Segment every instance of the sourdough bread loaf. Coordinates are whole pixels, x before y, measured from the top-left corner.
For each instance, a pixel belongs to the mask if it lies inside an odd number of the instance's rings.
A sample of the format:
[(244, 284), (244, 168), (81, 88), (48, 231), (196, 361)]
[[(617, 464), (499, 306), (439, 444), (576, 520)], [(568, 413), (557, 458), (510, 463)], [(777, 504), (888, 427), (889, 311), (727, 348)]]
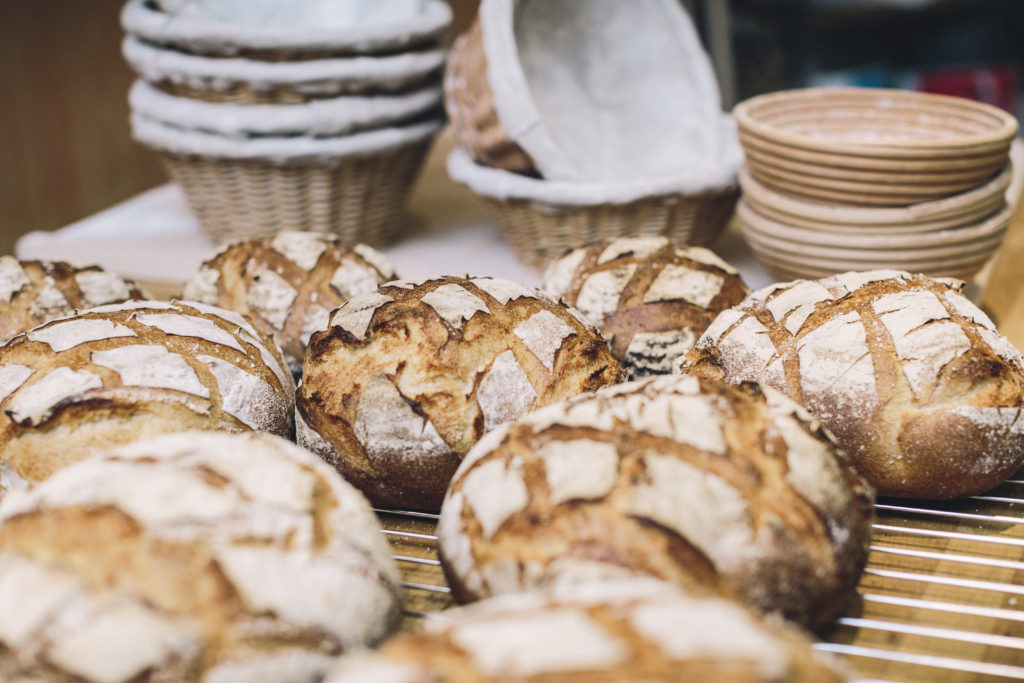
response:
[(719, 312), (739, 303), (749, 291), (737, 271), (709, 250), (699, 247), (676, 247), (666, 237), (640, 236), (600, 241), (568, 252), (550, 265), (545, 274), (544, 289), (551, 296), (577, 308), (600, 329), (631, 379), (670, 373)]
[(299, 376), (307, 342), (312, 332), (326, 328), (330, 312), (352, 297), (375, 291), (379, 285), (396, 277), (393, 267), (383, 254), (366, 245), (344, 246), (338, 236), (304, 231), (283, 231), (273, 236), (236, 242), (228, 245), (202, 264), (196, 274), (183, 288), (183, 298), (222, 307), (249, 316), (261, 331), (274, 337), (282, 349), (293, 374)]
[(440, 556), (455, 597), (462, 602), (557, 582), (580, 582), (628, 573), (650, 575), (685, 587), (733, 596), (763, 612), (778, 612), (809, 627), (819, 626), (841, 609), (853, 591), (867, 558), (872, 496), (828, 434), (800, 407), (771, 388), (668, 376), (619, 385), (542, 409), (490, 433), (468, 454), (453, 479), (442, 508), (438, 530)]
[(155, 434), (193, 429), (240, 431), (266, 431), (287, 437), (291, 432), (295, 387), (276, 344), (238, 314), (196, 302), (136, 301), (97, 308), (42, 325), (18, 336), (0, 348), (0, 459), (22, 479), (38, 483), (63, 466), (113, 446)]
[(778, 620), (762, 620), (729, 600), (688, 596), (671, 585), (651, 579), (634, 579), (555, 587), (543, 592), (508, 594), (444, 612), (441, 619), (428, 620), (421, 634), (395, 636), (378, 652), (343, 656), (324, 683), (361, 683), (372, 680), (393, 683), (434, 683), (438, 681), (520, 681), (524, 683), (613, 681), (790, 682), (823, 683), (849, 680), (844, 670), (830, 658), (814, 652), (807, 636)]
[(401, 281), (389, 283), (372, 293), (354, 298), (333, 313), (328, 329), (311, 337), (297, 399), (296, 424), (298, 442), (326, 459), (378, 505), (438, 509), (448, 483), (461, 458), (483, 434), (532, 409), (620, 380), (620, 368), (600, 335), (574, 311), (525, 286), (503, 279), (443, 277), (416, 283)]
[(72, 315), (78, 310), (130, 300), (145, 299), (145, 295), (133, 281), (124, 279), (97, 266), (75, 266), (61, 261), (19, 260), (12, 256), (0, 256), (0, 341), (4, 341), (18, 334), (51, 320)]
[(686, 372), (733, 382), (757, 380), (784, 392), (821, 419), (849, 454), (855, 466), (882, 494), (920, 498), (949, 498), (976, 494), (998, 485), (1024, 464), (1024, 358), (996, 329), (988, 317), (948, 282), (897, 271), (849, 272), (816, 281), (801, 280), (771, 286), (751, 294), (742, 304), (721, 314), (705, 333), (685, 361)]
[(136, 681), (318, 681), (338, 653), (382, 640), (400, 616), (399, 576), (377, 520), (363, 497), (316, 457), (285, 440), (271, 435), (188, 432), (137, 442), (66, 468), (32, 490), (11, 493), (0, 509), (0, 680), (109, 683)]

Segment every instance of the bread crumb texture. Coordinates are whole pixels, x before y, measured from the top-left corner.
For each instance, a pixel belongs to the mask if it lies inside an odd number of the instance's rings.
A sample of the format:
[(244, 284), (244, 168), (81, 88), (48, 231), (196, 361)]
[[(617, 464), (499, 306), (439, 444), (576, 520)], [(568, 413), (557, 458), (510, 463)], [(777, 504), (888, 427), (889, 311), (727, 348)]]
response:
[(276, 344), (238, 314), (196, 302), (133, 301), (94, 308), (77, 315), (44, 324), (16, 337), (0, 349), (0, 457), (12, 473), (30, 482), (40, 482), (61, 467), (117, 445), (160, 433), (193, 429), (240, 431), (258, 430), (288, 436), (292, 428), (294, 383)]
[(507, 594), (445, 612), (445, 619), (428, 620), (421, 634), (396, 636), (378, 652), (364, 652), (343, 656), (324, 683), (466, 681), (639, 681), (657, 680), (838, 682), (848, 680), (847, 675), (831, 658), (814, 653), (806, 636), (778, 620), (764, 621), (733, 602), (717, 598), (689, 596), (669, 584), (650, 579), (636, 578), (583, 585), (559, 585), (538, 592)]
[(669, 375), (615, 386), (539, 410), (488, 434), (469, 453), (452, 480), (439, 522), (439, 552), (456, 598), (464, 601), (561, 582), (577, 582), (632, 573), (653, 576), (695, 591), (737, 597), (763, 612), (777, 612), (808, 626), (821, 625), (845, 605), (866, 562), (873, 496), (827, 433), (803, 409), (773, 389)]
[(544, 290), (551, 296), (577, 308), (600, 329), (631, 379), (670, 373), (720, 311), (738, 304), (749, 292), (736, 270), (709, 250), (699, 247), (676, 247), (665, 237), (646, 236), (621, 238), (597, 242), (568, 252), (549, 266), (544, 279)]
[(107, 683), (135, 681), (318, 681), (338, 653), (380, 641), (395, 625), (400, 613), (399, 576), (377, 521), (364, 498), (321, 461), (295, 445), (272, 435), (186, 432), (134, 443), (68, 467), (32, 490), (9, 493), (0, 508), (0, 680)]
[(530, 410), (618, 381), (622, 371), (601, 336), (574, 311), (537, 291), (511, 281), (492, 278), (443, 277), (419, 283), (393, 281), (370, 293), (353, 298), (332, 314), (328, 329), (312, 336), (297, 401), (298, 442), (324, 457), (377, 504), (438, 509), (449, 480), (462, 457), (482, 435)]
[(822, 420), (880, 494), (921, 498), (953, 498), (980, 493), (1001, 483), (1024, 463), (1024, 358), (997, 330), (990, 319), (948, 282), (900, 271), (847, 272), (815, 281), (800, 280), (766, 287), (718, 316), (683, 362), (684, 372), (736, 382), (756, 380), (784, 392)]

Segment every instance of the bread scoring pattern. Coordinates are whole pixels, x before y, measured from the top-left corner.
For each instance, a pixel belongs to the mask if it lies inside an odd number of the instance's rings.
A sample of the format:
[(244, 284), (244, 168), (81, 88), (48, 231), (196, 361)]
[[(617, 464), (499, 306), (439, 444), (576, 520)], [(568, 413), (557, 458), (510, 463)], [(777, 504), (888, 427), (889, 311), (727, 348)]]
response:
[(523, 285), (502, 279), (445, 277), (418, 283), (396, 281), (353, 299), (334, 312), (327, 330), (312, 337), (297, 403), (296, 423), (299, 442), (328, 460), (378, 504), (438, 508), (449, 478), (462, 457), (483, 434), (531, 409), (619, 380), (620, 368), (595, 330), (572, 310)]
[(138, 442), (66, 468), (33, 490), (13, 493), (0, 506), (0, 672), (2, 680), (85, 681), (93, 682), (206, 680), (211, 681), (265, 680), (317, 681), (339, 652), (380, 641), (396, 623), (400, 610), (399, 576), (377, 520), (361, 495), (318, 459), (285, 440), (265, 434), (224, 434), (189, 432)]
[(750, 295), (742, 304), (719, 315), (684, 362), (687, 372), (735, 381), (757, 380), (779, 389), (817, 415), (839, 440), (858, 468), (882, 494), (916, 497), (947, 498), (979, 493), (998, 484), (1024, 463), (1024, 420), (1019, 419), (1024, 401), (1024, 360), (986, 315), (948, 282), (903, 272), (882, 270), (841, 274), (816, 281), (798, 281), (770, 286)]
[(841, 607), (855, 585), (867, 557), (872, 496), (825, 431), (804, 410), (774, 390), (687, 377), (662, 377), (615, 386), (536, 411), (488, 434), (469, 453), (452, 480), (439, 522), (439, 551), (455, 597), (464, 601), (560, 581), (579, 581), (628, 573), (648, 574), (692, 589), (735, 595), (763, 611), (778, 611), (807, 625), (821, 624)]
[(276, 345), (240, 315), (196, 302), (135, 301), (92, 309), (72, 317), (50, 322), (18, 336), (0, 349), (0, 457), (24, 480), (39, 482), (60, 467), (109, 446), (152, 434), (191, 428), (264, 431), (289, 436), (295, 386)]
[(571, 251), (552, 263), (545, 274), (544, 290), (551, 296), (577, 308), (600, 329), (611, 345), (614, 354), (623, 364), (629, 379), (669, 373), (719, 312), (740, 302), (748, 292), (737, 271), (710, 251), (700, 247), (676, 247), (665, 237), (644, 236), (621, 238), (594, 243)]

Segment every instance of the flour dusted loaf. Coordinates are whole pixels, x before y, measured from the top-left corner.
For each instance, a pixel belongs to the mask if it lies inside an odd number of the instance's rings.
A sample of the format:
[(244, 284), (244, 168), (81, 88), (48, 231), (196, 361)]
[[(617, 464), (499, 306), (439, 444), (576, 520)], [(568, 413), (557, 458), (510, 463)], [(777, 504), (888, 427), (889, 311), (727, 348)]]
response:
[(509, 594), (445, 612), (442, 619), (428, 620), (422, 633), (394, 637), (377, 653), (360, 653), (343, 657), (324, 683), (362, 683), (367, 680), (394, 683), (430, 683), (438, 681), (608, 682), (617, 681), (788, 682), (825, 683), (849, 680), (830, 657), (815, 653), (807, 636), (777, 620), (761, 620), (730, 600), (689, 596), (669, 584), (651, 579), (637, 578), (571, 586), (558, 586), (543, 592)]
[(115, 683), (142, 681), (285, 681), (293, 683), (317, 681), (339, 652), (379, 641), (395, 625), (400, 613), (399, 576), (377, 521), (363, 497), (320, 460), (293, 444), (272, 435), (187, 432), (137, 442), (66, 468), (32, 490), (12, 493), (0, 508), (0, 680)]
[(290, 435), (295, 386), (276, 345), (238, 314), (196, 302), (137, 301), (101, 307), (42, 325), (9, 341), (0, 350), (0, 457), (19, 477), (30, 482), (39, 482), (61, 467), (113, 446), (154, 434), (195, 429), (240, 431), (257, 430)]
[(732, 381), (757, 380), (783, 391), (820, 418), (850, 455), (855, 466), (882, 494), (918, 498), (949, 498), (976, 494), (998, 485), (1024, 464), (1024, 376), (1022, 355), (998, 332), (985, 314), (947, 282), (897, 271), (848, 272), (816, 281), (801, 280), (770, 286), (750, 295), (741, 305), (720, 314), (685, 361), (688, 372)]
[(665, 237), (641, 236), (601, 241), (571, 251), (552, 263), (545, 274), (544, 289), (551, 296), (577, 308), (599, 327), (630, 379), (670, 373), (719, 312), (739, 303), (749, 291), (737, 271), (710, 251), (700, 247), (676, 247)]
[(329, 328), (311, 337), (297, 399), (296, 424), (298, 442), (326, 459), (378, 505), (438, 509), (446, 487), (461, 458), (483, 434), (532, 409), (620, 380), (621, 369), (600, 335), (573, 310), (532, 289), (503, 279), (443, 277), (417, 283), (397, 281), (351, 300), (332, 314)]
[(183, 298), (223, 307), (249, 316), (263, 332), (274, 337), (281, 347), (293, 374), (300, 375), (306, 346), (312, 332), (326, 328), (330, 312), (354, 296), (375, 291), (379, 285), (396, 277), (393, 267), (383, 254), (366, 245), (344, 246), (338, 236), (304, 231), (284, 231), (273, 236), (231, 243), (203, 263), (197, 273), (184, 287)]
[(826, 432), (799, 406), (774, 390), (689, 377), (667, 376), (623, 384), (536, 411), (486, 436), (467, 456), (454, 477), (443, 506), (438, 530), (440, 556), (454, 594), (461, 602), (561, 581), (577, 582), (626, 573), (647, 574), (688, 588), (734, 596), (764, 612), (780, 612), (788, 618), (815, 628), (837, 612), (851, 594), (867, 558), (872, 496)]
[(17, 334), (54, 319), (73, 315), (75, 311), (102, 305), (147, 298), (133, 281), (124, 279), (97, 266), (75, 266), (61, 261), (19, 260), (12, 256), (0, 256), (0, 341), (7, 340)]

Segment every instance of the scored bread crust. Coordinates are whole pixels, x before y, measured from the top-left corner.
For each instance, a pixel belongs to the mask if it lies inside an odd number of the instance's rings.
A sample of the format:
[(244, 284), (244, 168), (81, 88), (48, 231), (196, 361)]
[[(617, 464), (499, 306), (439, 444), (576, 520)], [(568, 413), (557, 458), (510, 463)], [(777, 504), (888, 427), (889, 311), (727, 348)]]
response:
[(780, 613), (811, 628), (827, 622), (849, 599), (866, 561), (873, 496), (829, 436), (804, 410), (777, 392), (750, 384), (736, 386), (713, 380), (669, 376), (623, 384), (536, 411), (488, 435), (469, 453), (453, 479), (442, 508), (438, 531), (441, 562), (456, 599), (463, 601), (564, 581), (580, 582), (603, 576), (636, 573), (650, 575), (690, 589), (734, 596), (762, 611)]
[(122, 278), (97, 266), (75, 266), (62, 261), (20, 260), (6, 254), (0, 258), (0, 341), (4, 341), (20, 333), (54, 319), (73, 315), (75, 311), (130, 300), (141, 300), (147, 297), (134, 281)]
[(203, 264), (183, 289), (183, 298), (222, 307), (249, 316), (260, 330), (278, 342), (294, 375), (299, 376), (307, 342), (312, 333), (326, 327), (330, 312), (352, 297), (374, 291), (380, 284), (396, 278), (394, 267), (380, 251), (363, 244), (345, 246), (337, 235), (301, 231), (282, 231), (273, 236), (235, 242), (224, 246)]
[(295, 386), (276, 344), (238, 314), (196, 302), (137, 301), (94, 308), (78, 315), (48, 323), (16, 337), (0, 349), (0, 458), (29, 483), (41, 481), (61, 467), (118, 444), (161, 433), (197, 429), (240, 431), (258, 430), (290, 436)]
[(750, 292), (737, 271), (709, 250), (701, 247), (677, 247), (665, 237), (641, 236), (600, 241), (568, 252), (550, 265), (545, 273), (544, 290), (551, 296), (577, 308), (600, 329), (631, 379), (670, 373), (719, 312), (738, 303)]
[(344, 655), (323, 683), (360, 683), (364, 681), (387, 681), (391, 683), (428, 683), (436, 681), (504, 681), (581, 683), (623, 681), (719, 681), (835, 683), (849, 679), (844, 669), (831, 658), (814, 653), (808, 636), (779, 620), (761, 620), (734, 602), (716, 598), (691, 596), (666, 583), (650, 579), (634, 578), (571, 586), (557, 586), (544, 591), (508, 594), (444, 612), (444, 619), (427, 620), (421, 633), (396, 635), (378, 651)]
[(598, 332), (574, 311), (523, 285), (502, 279), (443, 277), (417, 283), (398, 281), (383, 285), (378, 291), (352, 299), (333, 314), (329, 328), (311, 338), (297, 399), (296, 426), (298, 442), (326, 459), (377, 504), (437, 510), (449, 480), (462, 457), (483, 434), (529, 410), (620, 380), (621, 369)]
[(684, 372), (736, 381), (758, 380), (784, 392), (821, 419), (849, 454), (856, 467), (882, 494), (918, 498), (951, 498), (977, 494), (998, 485), (1024, 464), (1024, 359), (984, 313), (948, 282), (898, 271), (848, 272), (816, 281), (799, 280), (770, 286), (750, 295), (742, 304), (721, 314), (683, 362)]
[(30, 491), (12, 493), (0, 507), (0, 667), (0, 679), (64, 682), (169, 681), (318, 681), (338, 653), (377, 642), (396, 626), (401, 611), (400, 578), (379, 523), (364, 498), (319, 459), (284, 439), (266, 434), (188, 432), (137, 442), (68, 467)]

